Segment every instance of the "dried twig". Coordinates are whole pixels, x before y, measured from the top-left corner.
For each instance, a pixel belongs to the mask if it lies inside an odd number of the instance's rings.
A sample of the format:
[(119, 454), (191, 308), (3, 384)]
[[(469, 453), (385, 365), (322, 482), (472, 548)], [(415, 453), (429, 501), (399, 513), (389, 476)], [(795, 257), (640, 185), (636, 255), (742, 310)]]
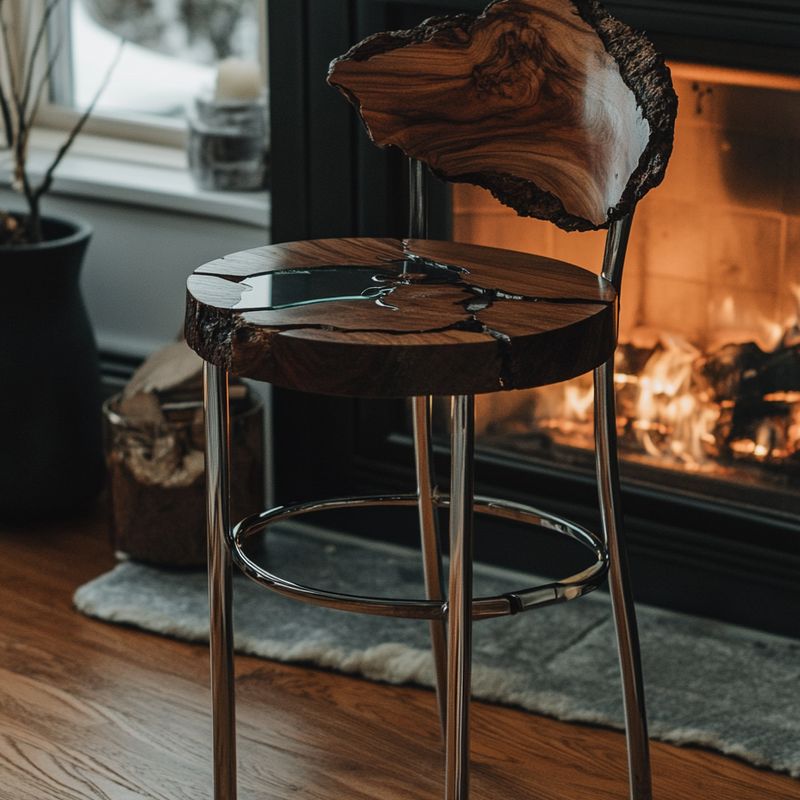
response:
[(52, 50), (47, 66), (40, 80), (34, 96), (33, 102), (25, 103), (29, 108), (26, 125), (29, 130), (32, 127), (43, 97), (45, 90), (48, 86), (57, 62), (61, 54), (63, 43), (62, 37)]
[[(13, 185), (24, 194), (29, 210), (21, 225), (28, 242), (42, 241), (40, 199), (52, 186), (54, 173), (94, 110), (121, 56), (124, 45), (122, 42), (100, 85), (88, 106), (81, 114), (51, 161), (38, 185), (33, 186), (27, 171), (28, 146), (34, 123), (46, 89), (53, 74), (61, 48), (61, 41), (52, 50), (41, 78), (36, 79), (36, 66), (46, 37), (48, 24), (57, 6), (63, 0), (48, 0), (38, 21), (33, 41), (18, 69), (14, 62), (8, 23), (3, 15), (6, 0), (0, 0), (0, 44), (8, 77), (5, 87), (0, 81), (0, 115), (7, 145), (13, 156)], [(0, 224), (0, 241), (5, 228), (9, 225)], [(3, 217), (9, 217), (0, 212), (0, 223), (4, 223)]]
[(41, 20), (36, 33), (35, 40), (27, 59), (27, 66), (21, 100), (23, 108), (27, 109), (31, 91), (35, 66), (39, 51), (43, 43), (50, 18), (60, 0), (49, 0), (46, 6)]
[(103, 81), (95, 93), (91, 101), (69, 134), (68, 137), (59, 149), (54, 159), (46, 171), (42, 182), (35, 193), (37, 199), (50, 188), (54, 171), (91, 115), (100, 97), (105, 89), (120, 58), (125, 44), (124, 40), (119, 46), (116, 54), (104, 77)]
[[(0, 79), (0, 116), (2, 116), (4, 133), (6, 142), (6, 146), (10, 149), (13, 145), (13, 123), (10, 104), (6, 94), (4, 82)], [(0, 21), (3, 21), (3, 11), (5, 0), (0, 0)]]
[(2, 0), (0, 0), (0, 34), (2, 41), (7, 69), (9, 78), (9, 89), (12, 99), (18, 105), (19, 99), (17, 92), (17, 72), (12, 55), (12, 50), (8, 28), (6, 20), (2, 12), (5, 4)]
[(21, 98), (18, 89), (17, 69), (13, 57), (8, 25), (4, 16), (0, 12), (0, 37), (2, 41), (5, 62), (9, 78), (9, 96), (8, 100), (9, 112), (13, 107), (13, 116), (9, 113), (11, 121), (11, 141), (9, 145), (14, 154), (14, 182), (17, 187), (21, 188), (30, 206), (31, 199), (30, 188), (24, 169), (27, 152), (27, 137), (25, 127), (25, 116)]
[(0, 85), (0, 116), (2, 116), (4, 132), (6, 141), (6, 146), (10, 149), (13, 145), (13, 124), (11, 114), (11, 110), (2, 85)]

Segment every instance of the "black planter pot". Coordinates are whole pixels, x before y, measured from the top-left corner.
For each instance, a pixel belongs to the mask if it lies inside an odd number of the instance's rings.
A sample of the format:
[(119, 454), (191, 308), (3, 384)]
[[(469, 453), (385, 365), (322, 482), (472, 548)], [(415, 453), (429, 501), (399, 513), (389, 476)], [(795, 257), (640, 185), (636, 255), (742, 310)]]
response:
[(104, 476), (101, 424), (101, 399), (97, 351), (93, 334), (79, 288), (79, 273), (92, 230), (86, 224), (64, 219), (48, 218), (44, 219), (44, 243), (0, 248), (0, 447), (0, 520), (22, 521), (78, 511), (87, 507), (100, 491)]

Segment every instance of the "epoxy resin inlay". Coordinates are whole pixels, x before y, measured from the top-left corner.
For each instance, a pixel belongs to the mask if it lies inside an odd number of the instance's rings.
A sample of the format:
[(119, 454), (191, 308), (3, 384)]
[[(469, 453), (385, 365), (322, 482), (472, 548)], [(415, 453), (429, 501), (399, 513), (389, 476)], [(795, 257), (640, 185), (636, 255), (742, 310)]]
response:
[(356, 265), (326, 266), (280, 270), (246, 277), (240, 283), (244, 290), (240, 299), (232, 308), (243, 311), (270, 311), (336, 301), (368, 300), (388, 310), (398, 310), (391, 302), (390, 296), (398, 286), (423, 285), (454, 285), (465, 291), (463, 307), (470, 316), (492, 306), (497, 301), (543, 302), (557, 304), (584, 303), (606, 305), (613, 301), (576, 297), (547, 297), (511, 294), (500, 289), (488, 289), (472, 285), (465, 278), (470, 274), (466, 268), (442, 264), (421, 257), (410, 256), (402, 260), (390, 261), (372, 266)]
[(209, 362), (226, 366), (231, 373), (284, 386), (334, 395), (396, 397), (418, 394), (473, 394), (564, 380), (606, 361), (614, 345), (616, 292), (599, 276), (570, 264), (523, 253), (449, 242), (363, 238), (288, 242), (228, 256), (200, 267), (188, 281), (186, 341)]
[(410, 258), (374, 266), (361, 266), (349, 265), (316, 267), (312, 269), (288, 269), (247, 277), (239, 283), (244, 289), (241, 299), (233, 307), (238, 310), (274, 310), (335, 301), (369, 300), (382, 307), (396, 309), (387, 299), (397, 286), (415, 284), (437, 285), (444, 284), (459, 284), (468, 271), (458, 267), (443, 265), (423, 259)]

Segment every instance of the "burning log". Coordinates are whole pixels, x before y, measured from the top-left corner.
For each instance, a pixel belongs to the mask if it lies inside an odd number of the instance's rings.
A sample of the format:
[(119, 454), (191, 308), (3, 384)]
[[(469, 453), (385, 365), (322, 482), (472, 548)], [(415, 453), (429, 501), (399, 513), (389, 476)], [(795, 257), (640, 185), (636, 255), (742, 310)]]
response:
[(736, 460), (751, 460), (763, 464), (783, 464), (789, 459), (796, 460), (800, 441), (797, 426), (800, 415), (800, 341), (796, 342), (790, 326), (775, 351), (766, 352), (753, 342), (724, 346), (707, 358), (703, 370), (714, 388), (715, 398), (723, 408), (720, 424), (716, 433), (730, 458)]
[[(766, 351), (753, 341), (731, 342), (706, 355), (679, 336), (658, 335), (643, 329), (636, 332), (632, 340), (619, 345), (616, 357), (617, 420), (621, 449), (628, 455), (656, 462), (660, 466), (724, 473), (741, 461), (770, 469), (781, 468), (780, 479), (786, 480), (786, 467), (800, 469), (800, 325), (789, 323), (774, 350)], [(520, 431), (518, 424), (507, 428), (495, 422), (494, 427), (511, 435), (538, 441), (537, 447), (588, 448), (592, 446), (591, 380), (584, 378), (531, 391), (532, 408), (528, 431)]]
[(757, 371), (765, 355), (759, 346), (752, 342), (741, 344), (726, 344), (707, 357), (701, 365), (702, 373), (711, 386), (715, 399), (722, 403), (728, 401), (733, 402), (742, 394), (742, 385), (747, 376)]
[(760, 363), (746, 372), (741, 383), (741, 396), (745, 399), (752, 397), (764, 398), (774, 395), (776, 400), (784, 399), (793, 393), (797, 395), (800, 391), (800, 343), (790, 347), (780, 347), (774, 352), (764, 354)]

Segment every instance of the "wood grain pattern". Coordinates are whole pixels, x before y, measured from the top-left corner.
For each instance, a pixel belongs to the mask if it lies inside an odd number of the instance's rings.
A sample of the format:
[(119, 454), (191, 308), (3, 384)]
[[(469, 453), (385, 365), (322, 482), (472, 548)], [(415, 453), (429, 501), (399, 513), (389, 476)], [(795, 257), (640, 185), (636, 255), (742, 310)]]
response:
[(638, 200), (662, 179), (672, 146), (677, 103), (667, 67), (647, 39), (609, 15), (595, 0), (497, 0), (481, 14), (434, 18), (411, 30), (382, 33), (367, 38), (331, 64), (328, 80), (355, 105), (373, 142), (382, 146), (395, 145), (409, 156), (425, 162), (442, 179), (480, 184), (522, 215), (548, 219), (568, 230), (597, 229), (631, 211)]
[[(240, 375), (303, 391), (350, 396), (399, 397), (423, 394), (468, 394), (528, 387), (562, 380), (587, 371), (607, 359), (615, 344), (616, 297), (612, 287), (590, 272), (565, 263), (525, 254), (470, 245), (414, 240), (346, 239), (288, 243), (235, 254), (201, 267), (188, 279), (186, 341), (206, 360)], [(259, 293), (260, 276), (319, 274), (336, 266), (363, 268), (364, 282), (378, 276), (374, 288), (380, 300), (353, 298), (280, 307)], [(424, 265), (427, 272), (403, 276), (399, 273), (403, 262)]]
[[(76, 587), (114, 564), (102, 513), (89, 519), (31, 529), (0, 530), (0, 788), (0, 800), (209, 800), (211, 796), (211, 738), (207, 648), (83, 618), (70, 605)], [(340, 800), (430, 800), (441, 795), (442, 761), (433, 693), (425, 690), (381, 685), (325, 672), (240, 656), (236, 668), (239, 705), (240, 800)], [(510, 709), (475, 703), (473, 718), (473, 800), (524, 798), (546, 800), (619, 800), (626, 796), (624, 741), (620, 733), (567, 724)], [(800, 800), (800, 782), (703, 751), (653, 744), (654, 787), (656, 800)]]

